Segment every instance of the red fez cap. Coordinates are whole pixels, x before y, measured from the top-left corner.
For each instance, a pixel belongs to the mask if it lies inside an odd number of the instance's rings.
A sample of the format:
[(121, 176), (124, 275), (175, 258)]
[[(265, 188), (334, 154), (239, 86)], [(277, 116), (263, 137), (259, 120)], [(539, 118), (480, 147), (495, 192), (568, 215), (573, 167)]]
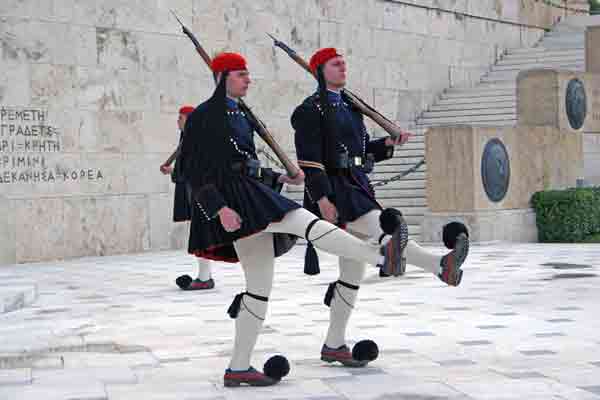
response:
[(214, 73), (220, 73), (226, 71), (243, 70), (247, 69), (246, 61), (240, 54), (234, 53), (221, 53), (213, 59), (211, 64), (211, 68)]
[(341, 56), (335, 48), (323, 48), (314, 53), (310, 60), (310, 67), (314, 74), (318, 67), (324, 64), (331, 59), (336, 57)]
[(185, 105), (179, 109), (179, 114), (187, 115), (194, 111), (195, 108), (193, 106)]

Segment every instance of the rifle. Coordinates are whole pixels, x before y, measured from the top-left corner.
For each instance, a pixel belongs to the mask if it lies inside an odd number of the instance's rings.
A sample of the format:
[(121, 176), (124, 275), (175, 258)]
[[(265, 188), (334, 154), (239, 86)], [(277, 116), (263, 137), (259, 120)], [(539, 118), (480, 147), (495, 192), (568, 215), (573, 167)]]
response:
[[(405, 132), (393, 122), (369, 105), (357, 95), (345, 88), (343, 90), (351, 104), (357, 108), (361, 114), (367, 116), (387, 132), (394, 139), (399, 137)], [(281, 41), (277, 39), (272, 35), (267, 33), (267, 34), (273, 41), (275, 47), (279, 47), (281, 49), (301, 67), (307, 71), (316, 78), (311, 69), (309, 64), (291, 48)]]
[(170, 166), (173, 162), (178, 156), (180, 152), (181, 148), (181, 144), (179, 144), (175, 150), (169, 157), (162, 165)]
[[(258, 118), (247, 104), (241, 99), (239, 101), (239, 105), (242, 110), (257, 129), (259, 135), (271, 149), (284, 166), (288, 176), (294, 178), (300, 173), (300, 169), (292, 162), (285, 152), (277, 142), (273, 136), (268, 130), (265, 124)], [(193, 33), (188, 30), (187, 28), (172, 10), (171, 11), (181, 26), (184, 34), (191, 40), (200, 56), (210, 68), (212, 62), (211, 58), (201, 45)], [(216, 84), (216, 74), (213, 73), (213, 77)]]

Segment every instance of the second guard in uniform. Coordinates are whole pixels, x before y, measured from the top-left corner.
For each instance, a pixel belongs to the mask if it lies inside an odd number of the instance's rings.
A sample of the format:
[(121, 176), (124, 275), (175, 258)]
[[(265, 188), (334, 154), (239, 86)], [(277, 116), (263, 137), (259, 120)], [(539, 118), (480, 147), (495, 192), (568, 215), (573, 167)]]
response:
[[(371, 172), (375, 163), (389, 159), (393, 156), (395, 145), (401, 145), (411, 136), (407, 132), (397, 139), (387, 138), (372, 140), (367, 132), (362, 115), (351, 106), (343, 91), (346, 81), (346, 66), (344, 58), (333, 48), (326, 48), (315, 52), (310, 61), (310, 66), (318, 80), (318, 90), (295, 109), (291, 119), (295, 131), (295, 141), (298, 163), (306, 174), (304, 207), (330, 222), (344, 228), (354, 235), (388, 245), (386, 249), (390, 251), (394, 248), (393, 241), (388, 242), (396, 227), (394, 222), (400, 212), (394, 209), (383, 209), (377, 201), (367, 174)], [(356, 300), (358, 288), (366, 269), (366, 262), (342, 256), (340, 260), (340, 279), (330, 286), (328, 301), (330, 308), (330, 326), (322, 351), (322, 359), (326, 361), (338, 361), (345, 365), (355, 366), (358, 362), (344, 357), (347, 352), (345, 334), (348, 321)], [(412, 240), (403, 244), (403, 252), (390, 252), (390, 257), (406, 258), (406, 262), (428, 271), (450, 286), (459, 286), (463, 272), (460, 268), (467, 256), (469, 247), (468, 234), (465, 226), (456, 221), (444, 227), (445, 243), (452, 251), (444, 256), (439, 256), (425, 250)], [(379, 265), (381, 276), (400, 275), (404, 273), (405, 262), (400, 259)], [(318, 273), (318, 257), (309, 241), (305, 263), (305, 272), (311, 274)]]

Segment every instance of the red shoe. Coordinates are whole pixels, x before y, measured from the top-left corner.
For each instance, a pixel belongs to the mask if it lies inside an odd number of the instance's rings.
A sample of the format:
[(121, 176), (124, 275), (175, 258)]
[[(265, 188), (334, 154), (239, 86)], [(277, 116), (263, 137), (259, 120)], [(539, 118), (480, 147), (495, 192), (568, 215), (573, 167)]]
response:
[(336, 349), (323, 345), (321, 352), (321, 360), (329, 363), (338, 362), (347, 367), (355, 367), (353, 368), (363, 367), (367, 365), (369, 361), (367, 360), (358, 360), (354, 359), (350, 350), (347, 345), (343, 345)]
[(225, 372), (224, 379), (224, 387), (238, 387), (244, 384), (251, 386), (269, 386), (277, 384), (280, 381), (272, 378), (258, 371), (251, 366), (248, 370), (244, 371), (234, 371), (228, 368)]
[(214, 280), (211, 277), (210, 279), (206, 281), (201, 281), (203, 280), (196, 279), (190, 283), (190, 285), (185, 289), (183, 290), (206, 290), (213, 289), (215, 286)]
[(460, 283), (462, 278), (463, 272), (460, 268), (466, 259), (469, 249), (469, 240), (466, 234), (462, 233), (458, 235), (458, 236), (453, 250), (448, 254), (442, 258), (441, 262), (442, 272), (437, 276), (449, 286), (458, 286)]
[(212, 278), (206, 281), (204, 281), (197, 279), (193, 280), (189, 275), (182, 275), (176, 279), (176, 283), (179, 288), (183, 290), (206, 290), (213, 289), (215, 286), (214, 280)]
[(380, 250), (381, 253), (384, 257), (384, 262), (380, 269), (381, 273), (380, 276), (392, 276), (397, 277), (405, 274), (406, 268), (406, 260), (403, 256), (403, 252), (407, 245), (409, 237), (408, 230), (408, 226), (403, 218), (400, 215), (399, 220), (400, 220), (399, 225), (386, 245), (382, 246)]

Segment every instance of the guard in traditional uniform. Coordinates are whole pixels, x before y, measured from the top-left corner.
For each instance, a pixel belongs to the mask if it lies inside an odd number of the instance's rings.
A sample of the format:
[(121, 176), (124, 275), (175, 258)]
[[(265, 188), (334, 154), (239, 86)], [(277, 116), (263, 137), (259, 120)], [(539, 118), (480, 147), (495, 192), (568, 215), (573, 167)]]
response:
[[(185, 179), (192, 187), (192, 219), (188, 251), (200, 256), (231, 262), (240, 261), (246, 279), (246, 290), (235, 297), (228, 311), (229, 315), (236, 319), (233, 355), (224, 376), (224, 384), (231, 387), (243, 385), (262, 386), (273, 385), (289, 372), (289, 365), (284, 356), (276, 356), (267, 361), (262, 373), (250, 366), (250, 359), (265, 317), (274, 274), (274, 259), (289, 250), (297, 237), (305, 238), (318, 248), (356, 262), (342, 264), (340, 282), (329, 287), (326, 301), (334, 301), (356, 291), (362, 275), (364, 263), (380, 264), (391, 270), (399, 267), (387, 264), (400, 262), (401, 256), (408, 239), (406, 224), (400, 214), (389, 215), (385, 226), (391, 233), (391, 239), (384, 245), (369, 243), (316, 216), (295, 202), (280, 195), (272, 185), (285, 183), (294, 185), (303, 184), (304, 175), (301, 171), (294, 177), (276, 174), (260, 165), (255, 150), (254, 133), (257, 129), (240, 98), (246, 95), (250, 81), (245, 59), (237, 53), (223, 53), (213, 59), (211, 67), (217, 78), (218, 85), (211, 98), (197, 107), (190, 115), (185, 127), (181, 158)], [(346, 365), (361, 366), (375, 359), (378, 353), (376, 344), (371, 341), (363, 341), (356, 344), (353, 350), (337, 348), (330, 350), (324, 346), (323, 358), (329, 361), (343, 361)], [(354, 302), (352, 294), (346, 301)]]
[[(181, 163), (175, 161), (175, 167), (171, 166), (172, 162), (177, 158), (170, 159), (160, 166), (160, 170), (163, 174), (171, 176), (171, 180), (175, 185), (173, 219), (174, 222), (182, 222), (191, 220), (191, 195), (190, 186), (185, 183), (181, 167)], [(215, 285), (212, 277), (211, 270), (210, 260), (200, 257), (196, 257), (198, 268), (198, 274), (195, 280), (188, 275), (179, 276), (176, 280), (176, 284), (183, 290), (206, 290), (213, 289)], [(181, 145), (184, 127), (188, 116), (195, 108), (189, 105), (184, 105), (179, 110), (177, 122), (180, 134), (179, 139), (179, 145)]]
[[(346, 81), (346, 67), (344, 59), (334, 48), (325, 48), (315, 52), (310, 61), (310, 67), (318, 79), (318, 90), (295, 109), (291, 119), (295, 132), (295, 141), (298, 163), (305, 173), (306, 179), (304, 201), (304, 208), (345, 229), (354, 235), (384, 244), (396, 228), (395, 221), (400, 212), (394, 209), (384, 209), (378, 204), (367, 174), (371, 172), (375, 163), (392, 158), (395, 145), (402, 145), (411, 134), (405, 133), (396, 140), (389, 138), (371, 140), (364, 124), (362, 114), (352, 107), (343, 91)], [(348, 350), (345, 337), (346, 327), (357, 297), (358, 287), (364, 275), (366, 264), (360, 260), (340, 257), (340, 279), (330, 287), (328, 301), (330, 308), (330, 326), (322, 353), (322, 359), (329, 362), (338, 361), (345, 365), (357, 366), (361, 364), (347, 358)], [(449, 286), (459, 286), (463, 272), (460, 268), (467, 256), (469, 246), (468, 233), (464, 225), (454, 222), (444, 227), (444, 243), (453, 251), (442, 257), (428, 252), (412, 240), (408, 241), (401, 257), (406, 259), (379, 265), (381, 276), (398, 276), (404, 273), (406, 263), (412, 264), (432, 273)], [(318, 258), (312, 245), (309, 241), (305, 262), (305, 272), (312, 274), (318, 273)]]

